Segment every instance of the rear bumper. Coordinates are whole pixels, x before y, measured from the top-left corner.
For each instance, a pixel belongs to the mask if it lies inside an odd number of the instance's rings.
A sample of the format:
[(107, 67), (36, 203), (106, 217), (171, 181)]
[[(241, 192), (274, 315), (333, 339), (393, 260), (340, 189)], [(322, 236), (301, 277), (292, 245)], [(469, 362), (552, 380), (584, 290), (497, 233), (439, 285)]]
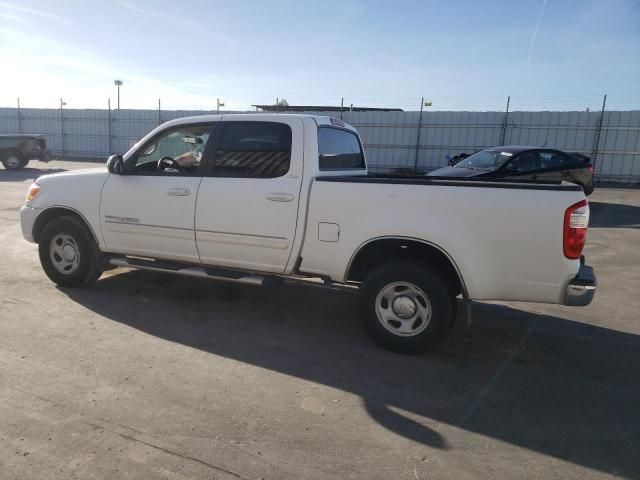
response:
[(595, 273), (592, 267), (584, 264), (584, 256), (581, 260), (581, 264), (578, 272), (574, 278), (569, 283), (566, 288), (564, 304), (568, 306), (585, 306), (591, 303), (595, 295), (597, 285), (597, 281)]

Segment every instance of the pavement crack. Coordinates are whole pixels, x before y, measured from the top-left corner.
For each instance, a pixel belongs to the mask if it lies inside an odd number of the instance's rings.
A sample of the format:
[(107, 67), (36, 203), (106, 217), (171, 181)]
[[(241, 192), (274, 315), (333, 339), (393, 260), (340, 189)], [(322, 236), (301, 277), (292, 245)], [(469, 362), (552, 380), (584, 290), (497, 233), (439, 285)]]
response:
[(104, 430), (117, 435), (124, 439), (142, 444), (146, 446), (183, 459), (197, 463), (212, 469), (242, 480), (250, 480), (246, 477), (244, 477), (239, 474), (219, 466), (209, 463), (205, 461), (158, 445), (142, 440), (130, 435), (106, 428), (102, 425), (96, 424), (89, 422), (84, 422), (92, 427)]

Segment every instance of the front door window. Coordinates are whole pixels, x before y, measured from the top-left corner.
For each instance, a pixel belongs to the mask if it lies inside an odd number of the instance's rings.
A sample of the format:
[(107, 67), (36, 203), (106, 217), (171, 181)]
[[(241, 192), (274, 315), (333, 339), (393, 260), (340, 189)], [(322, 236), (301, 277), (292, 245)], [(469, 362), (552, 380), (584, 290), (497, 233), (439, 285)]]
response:
[(157, 173), (170, 175), (181, 174), (197, 174), (203, 159), (204, 150), (210, 135), (211, 125), (201, 125), (199, 126), (184, 126), (163, 133), (146, 144), (141, 151), (132, 157), (127, 163), (127, 172), (136, 174)]

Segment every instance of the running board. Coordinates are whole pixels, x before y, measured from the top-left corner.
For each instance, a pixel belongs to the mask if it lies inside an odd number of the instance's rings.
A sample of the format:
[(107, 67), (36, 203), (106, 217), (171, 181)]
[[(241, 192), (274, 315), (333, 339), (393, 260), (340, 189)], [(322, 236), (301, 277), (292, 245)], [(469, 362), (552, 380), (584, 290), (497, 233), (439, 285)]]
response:
[(118, 267), (125, 267), (160, 272), (171, 273), (215, 280), (260, 286), (265, 283), (266, 278), (259, 275), (248, 275), (242, 272), (217, 268), (190, 266), (176, 262), (160, 260), (150, 260), (139, 258), (112, 256), (107, 259), (107, 264)]

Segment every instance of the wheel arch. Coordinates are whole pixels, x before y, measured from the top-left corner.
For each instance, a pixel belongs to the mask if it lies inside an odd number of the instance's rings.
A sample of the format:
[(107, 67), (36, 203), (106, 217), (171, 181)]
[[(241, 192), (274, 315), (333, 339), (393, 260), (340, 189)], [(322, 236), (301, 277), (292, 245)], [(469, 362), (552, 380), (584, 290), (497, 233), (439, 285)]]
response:
[[(430, 265), (443, 272), (450, 282), (451, 287), (468, 299), (468, 293), (462, 273), (450, 254), (446, 250), (434, 243), (419, 238), (399, 236), (381, 236), (369, 240), (361, 244), (352, 255), (345, 272), (345, 281), (361, 282), (368, 271), (382, 264), (405, 260), (420, 261)], [(384, 255), (383, 261), (379, 258)]]
[(39, 244), (40, 236), (45, 227), (51, 220), (64, 216), (70, 216), (76, 218), (85, 226), (92, 236), (97, 245), (100, 245), (98, 237), (90, 224), (82, 213), (70, 207), (64, 206), (52, 206), (46, 208), (39, 214), (34, 223), (32, 230), (33, 240)]

